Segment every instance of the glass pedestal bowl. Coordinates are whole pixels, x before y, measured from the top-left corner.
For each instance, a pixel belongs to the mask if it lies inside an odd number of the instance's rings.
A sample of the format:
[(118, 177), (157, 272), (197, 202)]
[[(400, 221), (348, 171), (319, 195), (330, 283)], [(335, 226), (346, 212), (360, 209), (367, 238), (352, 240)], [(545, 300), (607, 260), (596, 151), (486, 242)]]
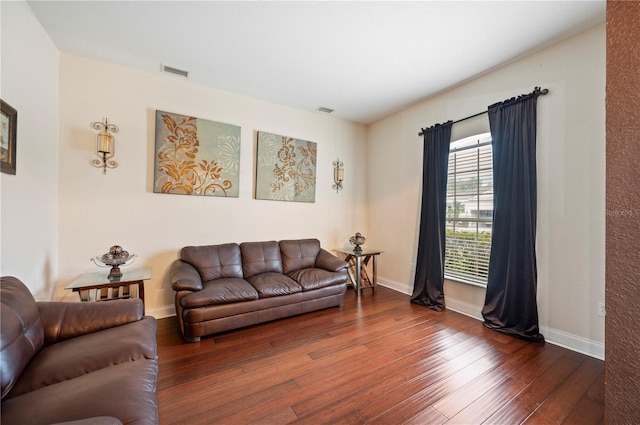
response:
[(119, 245), (115, 245), (110, 248), (109, 252), (99, 256), (92, 258), (93, 262), (100, 267), (111, 268), (108, 278), (111, 279), (118, 279), (123, 276), (119, 266), (126, 265), (130, 260), (132, 263), (137, 254), (131, 254), (123, 249)]

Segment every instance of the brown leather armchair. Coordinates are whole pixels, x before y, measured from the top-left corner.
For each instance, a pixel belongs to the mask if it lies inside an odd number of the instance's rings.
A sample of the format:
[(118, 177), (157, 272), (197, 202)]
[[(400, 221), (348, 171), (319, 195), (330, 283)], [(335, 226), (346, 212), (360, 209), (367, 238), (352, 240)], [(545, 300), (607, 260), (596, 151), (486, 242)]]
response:
[(157, 373), (156, 319), (142, 315), (142, 302), (138, 299), (91, 303), (36, 302), (26, 286), (15, 277), (1, 277), (0, 282), (1, 313), (0, 363), (2, 398), (0, 422), (4, 425), (48, 424), (52, 423), (89, 424), (158, 424), (156, 391)]

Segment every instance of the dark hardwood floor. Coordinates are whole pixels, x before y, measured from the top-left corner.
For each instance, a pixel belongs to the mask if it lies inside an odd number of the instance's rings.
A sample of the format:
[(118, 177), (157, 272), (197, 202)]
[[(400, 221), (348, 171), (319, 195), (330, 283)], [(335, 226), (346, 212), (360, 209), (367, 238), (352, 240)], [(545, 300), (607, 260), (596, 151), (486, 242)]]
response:
[(366, 290), (359, 302), (352, 289), (348, 290), (344, 307), (329, 309), (204, 338), (200, 343), (186, 343), (181, 339), (175, 318), (159, 319), (158, 339), (159, 363), (158, 398), (161, 424), (444, 424), (603, 424), (604, 362), (549, 344), (536, 344), (509, 337), (485, 328), (480, 321), (449, 311), (439, 313), (410, 303), (407, 296), (380, 286), (376, 295)]

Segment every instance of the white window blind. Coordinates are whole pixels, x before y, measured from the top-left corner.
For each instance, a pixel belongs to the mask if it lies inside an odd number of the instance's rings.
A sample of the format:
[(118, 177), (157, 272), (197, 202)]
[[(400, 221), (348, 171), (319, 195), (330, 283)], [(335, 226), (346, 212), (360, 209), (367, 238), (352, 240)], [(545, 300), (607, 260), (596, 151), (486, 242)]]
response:
[(478, 285), (486, 285), (488, 273), (493, 213), (493, 185), (491, 137), (489, 132), (453, 142), (450, 147), (447, 190), (446, 239), (445, 266), (445, 277), (451, 279)]

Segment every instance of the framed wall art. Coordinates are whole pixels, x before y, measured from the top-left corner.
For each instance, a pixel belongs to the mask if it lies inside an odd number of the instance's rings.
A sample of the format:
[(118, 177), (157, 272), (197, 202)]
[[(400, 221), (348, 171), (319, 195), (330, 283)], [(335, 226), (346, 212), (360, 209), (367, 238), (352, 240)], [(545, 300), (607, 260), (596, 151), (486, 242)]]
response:
[(4, 101), (0, 100), (1, 104), (0, 125), (0, 146), (1, 172), (4, 173), (14, 175), (16, 174), (16, 142), (17, 120), (17, 111)]
[(317, 143), (264, 132), (258, 132), (257, 143), (256, 178), (255, 199), (275, 200), (301, 202), (315, 202)]
[(161, 193), (208, 196), (239, 197), (240, 127), (208, 120), (156, 110), (154, 192)]

